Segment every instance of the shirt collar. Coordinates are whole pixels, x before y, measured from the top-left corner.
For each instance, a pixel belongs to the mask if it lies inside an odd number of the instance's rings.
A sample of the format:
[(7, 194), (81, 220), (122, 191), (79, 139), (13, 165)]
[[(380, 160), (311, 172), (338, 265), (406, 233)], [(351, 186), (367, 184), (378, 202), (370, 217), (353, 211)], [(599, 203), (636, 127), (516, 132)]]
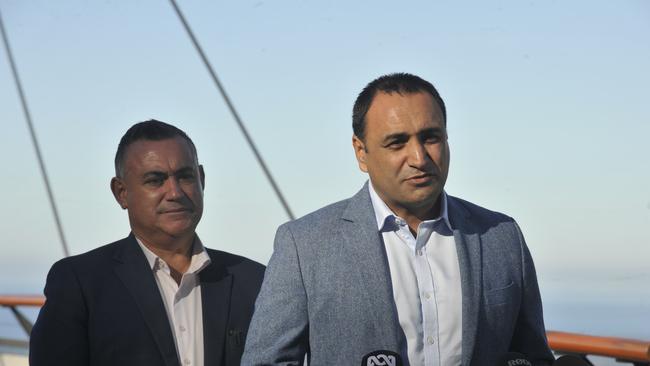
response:
[[(379, 196), (375, 190), (371, 180), (368, 185), (371, 201), (374, 211), (378, 230), (382, 231), (393, 219), (398, 217)], [(434, 221), (442, 218), (448, 229), (453, 230), (449, 221), (447, 193), (443, 190), (441, 194), (442, 198), (441, 209), (441, 214), (436, 218), (432, 220), (426, 220), (429, 221)]]
[[(192, 252), (190, 265), (185, 273), (198, 273), (212, 262), (198, 235), (195, 235), (195, 239), (192, 246)], [(163, 263), (166, 264), (163, 260), (143, 244), (143, 242), (137, 237), (135, 238), (148, 261), (150, 268), (154, 271), (160, 268)]]

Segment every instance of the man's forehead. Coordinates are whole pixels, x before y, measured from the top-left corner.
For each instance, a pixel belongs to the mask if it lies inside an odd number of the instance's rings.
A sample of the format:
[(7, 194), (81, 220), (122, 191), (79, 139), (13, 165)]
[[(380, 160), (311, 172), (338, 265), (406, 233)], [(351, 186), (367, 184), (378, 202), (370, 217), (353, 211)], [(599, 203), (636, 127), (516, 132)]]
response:
[(187, 141), (179, 137), (160, 140), (139, 140), (134, 142), (128, 146), (125, 152), (125, 164), (127, 167), (132, 166), (148, 165), (160, 163), (163, 164), (173, 163), (180, 166), (191, 166), (198, 165), (193, 152)]
[(188, 142), (180, 137), (167, 138), (169, 139), (153, 140), (143, 139), (135, 141), (128, 146), (125, 153), (125, 158), (134, 157), (140, 157), (154, 153), (162, 153), (172, 155), (183, 155), (187, 154), (192, 155), (192, 150)]
[(376, 95), (366, 116), (366, 130), (374, 130), (383, 135), (413, 129), (419, 130), (424, 129), (444, 129), (444, 118), (441, 110), (431, 95), (425, 92), (410, 93), (406, 94), (394, 93), (385, 93), (381, 92)]

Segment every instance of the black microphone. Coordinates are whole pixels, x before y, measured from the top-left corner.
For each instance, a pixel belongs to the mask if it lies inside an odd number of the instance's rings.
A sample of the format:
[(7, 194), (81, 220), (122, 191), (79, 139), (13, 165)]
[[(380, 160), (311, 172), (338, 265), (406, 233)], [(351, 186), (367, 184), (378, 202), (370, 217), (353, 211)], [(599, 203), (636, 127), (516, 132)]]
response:
[(508, 352), (502, 357), (497, 365), (500, 366), (532, 366), (532, 363), (522, 354), (514, 352)]
[(364, 356), (362, 360), (361, 366), (403, 366), (403, 361), (402, 363), (401, 357), (398, 353), (388, 350), (379, 350), (368, 353)]
[(583, 358), (571, 355), (564, 355), (557, 359), (553, 364), (553, 366), (591, 366), (591, 364), (583, 359)]

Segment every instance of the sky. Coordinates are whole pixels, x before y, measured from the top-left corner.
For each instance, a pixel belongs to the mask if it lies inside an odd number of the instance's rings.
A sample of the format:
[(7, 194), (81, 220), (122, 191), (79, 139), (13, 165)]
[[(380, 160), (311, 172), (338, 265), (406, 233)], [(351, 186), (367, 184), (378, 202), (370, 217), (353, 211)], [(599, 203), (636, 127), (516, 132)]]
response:
[[(650, 1), (421, 1), (214, 1), (182, 0), (178, 2), (297, 217), (353, 195), (368, 178), (357, 168), (351, 145), (351, 109), (358, 92), (371, 80), (388, 72), (411, 72), (434, 83), (447, 104), (451, 165), (446, 192), (511, 216), (519, 222), (535, 260), (549, 329), (650, 339), (647, 320), (650, 316), (650, 175), (650, 111), (648, 107), (650, 76)], [(164, 1), (0, 0), (0, 9), (27, 98), (71, 253), (78, 254), (127, 236), (129, 229), (126, 213), (120, 209), (109, 190), (115, 150), (120, 137), (133, 123), (153, 118), (176, 124), (193, 138), (206, 173), (205, 208), (198, 232), (206, 246), (246, 256), (266, 264), (271, 254), (275, 229), (288, 219), (168, 2)], [(3, 209), (0, 213), (0, 293), (41, 293), (49, 267), (63, 255), (38, 165), (4, 48), (0, 52), (0, 159)]]

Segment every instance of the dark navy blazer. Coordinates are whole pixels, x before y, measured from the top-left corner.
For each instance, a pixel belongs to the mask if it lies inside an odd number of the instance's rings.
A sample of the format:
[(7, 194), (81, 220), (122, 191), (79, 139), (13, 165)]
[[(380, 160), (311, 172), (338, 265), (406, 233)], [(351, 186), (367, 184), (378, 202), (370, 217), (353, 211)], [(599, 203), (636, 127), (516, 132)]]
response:
[[(46, 301), (33, 328), (30, 341), (30, 365), (103, 366), (180, 366), (173, 335), (160, 292), (146, 257), (132, 234), (126, 238), (83, 254), (63, 259), (53, 265), (48, 275), (45, 290)], [(264, 275), (264, 266), (246, 258), (206, 248), (212, 262), (200, 272), (203, 318), (205, 366), (221, 365), (238, 366), (256, 298)]]

